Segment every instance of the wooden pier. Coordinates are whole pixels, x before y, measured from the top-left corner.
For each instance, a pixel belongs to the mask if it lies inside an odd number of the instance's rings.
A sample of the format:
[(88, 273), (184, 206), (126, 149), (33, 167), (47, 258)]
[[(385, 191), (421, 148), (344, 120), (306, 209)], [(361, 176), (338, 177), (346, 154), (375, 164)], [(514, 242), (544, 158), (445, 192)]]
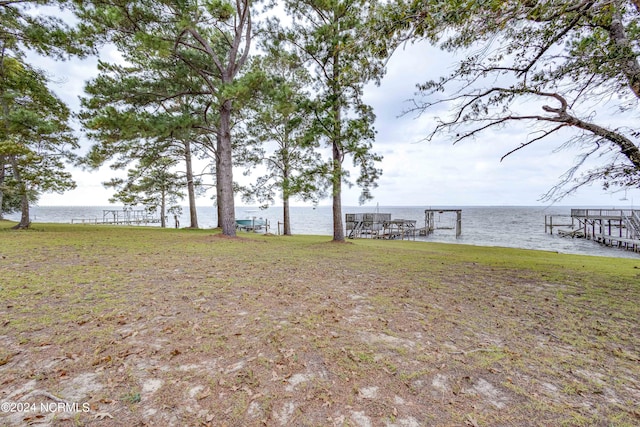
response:
[[(608, 246), (613, 246), (640, 253), (640, 210), (626, 209), (572, 209), (570, 216), (571, 224), (565, 215), (558, 221), (557, 215), (554, 223), (554, 216), (545, 216), (545, 232), (553, 233), (553, 228), (557, 229), (556, 234), (565, 237), (583, 237)], [(557, 227), (569, 227), (568, 229)]]
[(416, 232), (416, 227), (417, 220), (396, 219), (391, 220), (383, 222), (383, 232), (381, 238), (390, 239), (397, 239), (399, 238), (404, 240), (406, 238), (415, 240)]
[(377, 213), (370, 213), (346, 214), (345, 220), (347, 235), (349, 239), (360, 238), (393, 239), (415, 239), (416, 231), (416, 220), (392, 219), (389, 213)]
[(103, 214), (102, 219), (94, 218), (76, 218), (71, 220), (72, 224), (112, 225), (141, 225), (158, 224), (161, 222), (160, 218), (154, 217), (152, 214), (145, 210), (136, 210), (130, 209), (114, 210), (108, 209), (110, 210), (103, 210)]
[[(424, 228), (417, 228), (416, 225), (419, 221), (411, 219), (392, 219), (390, 213), (369, 213), (347, 214), (345, 219), (347, 235), (349, 239), (360, 238), (399, 239), (415, 239), (417, 233), (421, 236), (426, 236), (432, 233), (437, 229), (454, 229), (456, 238), (461, 235), (461, 210), (457, 209), (427, 209), (425, 212), (425, 224)], [(445, 225), (440, 219), (440, 215), (453, 213), (456, 215)], [(436, 220), (436, 213), (438, 217)]]

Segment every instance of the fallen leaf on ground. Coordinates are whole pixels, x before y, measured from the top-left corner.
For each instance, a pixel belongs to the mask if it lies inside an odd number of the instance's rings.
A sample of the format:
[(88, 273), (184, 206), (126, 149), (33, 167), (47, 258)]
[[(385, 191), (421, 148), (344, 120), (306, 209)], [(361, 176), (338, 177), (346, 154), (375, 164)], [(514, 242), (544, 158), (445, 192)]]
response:
[(472, 427), (480, 427), (480, 426), (476, 420), (470, 415), (467, 415), (467, 419), (465, 420), (465, 424)]
[(114, 419), (112, 418), (114, 418), (110, 413), (102, 412), (101, 413), (97, 413), (94, 417), (94, 419), (103, 420), (106, 418)]

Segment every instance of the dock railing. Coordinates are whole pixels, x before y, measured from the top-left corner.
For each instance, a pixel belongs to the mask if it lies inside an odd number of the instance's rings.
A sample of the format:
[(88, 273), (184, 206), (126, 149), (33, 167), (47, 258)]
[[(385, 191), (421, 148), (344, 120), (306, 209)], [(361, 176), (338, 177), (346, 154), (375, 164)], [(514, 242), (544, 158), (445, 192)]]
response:
[(71, 224), (91, 224), (95, 225), (100, 223), (99, 222), (97, 218), (72, 218), (71, 220)]
[(584, 229), (584, 235), (587, 239), (591, 239), (608, 246), (617, 246), (632, 250), (635, 252), (640, 252), (640, 210), (628, 209), (571, 209), (571, 217), (577, 219), (580, 224), (580, 228)]
[(640, 239), (640, 210), (628, 209), (571, 209), (571, 217), (582, 219), (586, 221), (593, 220), (616, 220), (620, 222), (620, 228), (625, 228), (626, 230), (627, 237), (633, 239)]
[(103, 210), (103, 217), (102, 224), (127, 225), (146, 225), (160, 222), (160, 218), (155, 217), (152, 213), (146, 210), (141, 210), (128, 209), (118, 210), (111, 209), (107, 210)]
[(156, 217), (151, 213), (145, 210), (139, 210), (127, 209), (119, 210), (109, 209), (107, 210), (103, 210), (103, 215), (101, 220), (96, 217), (92, 218), (75, 218), (71, 219), (71, 224), (112, 225), (147, 225), (161, 223), (160, 218)]
[(571, 216), (574, 217), (590, 218), (607, 219), (618, 219), (624, 215), (629, 216), (636, 214), (640, 211), (632, 209), (571, 209)]
[(640, 211), (634, 210), (632, 213), (631, 220), (635, 227), (637, 238), (639, 238), (640, 240)]
[(628, 231), (627, 233), (629, 238), (634, 239), (640, 239), (640, 215), (633, 210), (630, 215), (623, 214), (624, 223)]
[(391, 214), (375, 212), (376, 213), (356, 213), (352, 214), (348, 213), (345, 216), (345, 222), (347, 235), (351, 239), (364, 237), (373, 238), (377, 238), (382, 231), (384, 222), (391, 220)]

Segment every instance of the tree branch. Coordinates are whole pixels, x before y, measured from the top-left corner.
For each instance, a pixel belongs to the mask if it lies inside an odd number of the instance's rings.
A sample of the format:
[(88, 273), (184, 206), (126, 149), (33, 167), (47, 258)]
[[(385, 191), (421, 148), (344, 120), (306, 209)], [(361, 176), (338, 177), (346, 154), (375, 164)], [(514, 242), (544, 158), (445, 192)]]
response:
[(566, 35), (575, 27), (582, 17), (581, 15), (578, 15), (572, 19), (567, 26), (558, 33), (553, 36), (538, 52), (529, 62), (529, 64), (520, 71), (518, 76), (524, 76), (529, 72), (531, 68), (535, 66), (540, 59), (559, 41)]
[[(248, 57), (251, 43), (251, 35), (252, 25), (250, 11), (250, 2), (247, 0), (237, 0), (237, 4), (238, 16), (240, 16), (240, 25), (237, 26), (236, 35), (236, 39), (234, 45), (236, 54), (239, 47), (239, 45), (242, 38), (242, 29), (246, 24), (245, 43), (244, 50), (240, 59), (237, 63), (231, 62), (233, 73), (235, 76), (245, 63)], [(242, 9), (240, 5), (244, 5)]]
[(176, 48), (180, 42), (183, 35), (188, 33), (194, 37), (203, 48), (211, 59), (218, 70), (222, 74), (224, 73), (224, 69), (219, 59), (211, 46), (202, 36), (199, 32), (192, 28), (185, 28), (179, 35), (176, 41)]
[[(578, 118), (568, 113), (568, 104), (565, 98), (556, 93), (541, 92), (534, 90), (519, 90), (500, 88), (492, 88), (482, 93), (473, 96), (471, 100), (459, 108), (454, 119), (448, 122), (444, 122), (438, 125), (432, 135), (445, 128), (459, 124), (464, 113), (469, 106), (480, 99), (494, 92), (505, 92), (515, 94), (522, 94), (526, 93), (534, 95), (553, 98), (560, 103), (560, 108), (554, 108), (547, 105), (541, 106), (544, 111), (556, 115), (552, 116), (531, 115), (527, 116), (516, 116), (510, 115), (489, 120), (488, 124), (475, 128), (470, 131), (456, 137), (454, 144), (462, 140), (473, 136), (489, 128), (503, 124), (510, 121), (521, 120), (533, 120), (560, 123), (564, 126), (572, 126), (588, 132), (614, 144), (625, 157), (633, 164), (636, 169), (640, 171), (640, 148), (629, 139), (620, 133)], [(544, 137), (560, 128), (559, 127), (547, 133)], [(534, 141), (541, 139), (537, 137)]]
[(542, 135), (524, 143), (523, 143), (518, 147), (510, 151), (501, 157), (500, 162), (502, 162), (505, 158), (514, 153), (540, 140), (561, 129), (567, 125), (561, 124), (549, 131), (544, 131)]

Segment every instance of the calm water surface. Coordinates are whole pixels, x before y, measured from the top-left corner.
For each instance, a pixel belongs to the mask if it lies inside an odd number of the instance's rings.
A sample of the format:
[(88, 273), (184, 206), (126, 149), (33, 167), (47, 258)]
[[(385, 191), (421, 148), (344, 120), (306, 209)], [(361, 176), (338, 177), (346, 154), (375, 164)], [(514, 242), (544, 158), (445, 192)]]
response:
[[(555, 235), (546, 234), (544, 229), (545, 215), (569, 216), (571, 207), (475, 207), (468, 206), (456, 207), (447, 206), (407, 207), (386, 207), (380, 206), (377, 210), (381, 213), (390, 213), (392, 217), (417, 221), (417, 227), (424, 227), (424, 209), (462, 209), (462, 235), (456, 239), (454, 230), (449, 228), (454, 227), (455, 213), (436, 214), (436, 227), (442, 227), (427, 237), (415, 237), (419, 241), (443, 242), (487, 246), (498, 246), (613, 257), (624, 257), (640, 259), (640, 254), (613, 248), (604, 247), (592, 241), (581, 239), (562, 238)], [(314, 207), (291, 207), (292, 233), (332, 236), (332, 218), (330, 206)], [(31, 211), (32, 221), (69, 223), (74, 219), (102, 219), (104, 209), (122, 209), (118, 207), (89, 206), (85, 207), (43, 206), (34, 206)], [(277, 222), (282, 220), (282, 209), (278, 207), (262, 210), (239, 207), (236, 211), (237, 218), (261, 217), (269, 220), (273, 233), (277, 232)], [(201, 207), (197, 209), (200, 228), (213, 228), (217, 223), (215, 207)], [(343, 214), (350, 213), (375, 212), (377, 207), (343, 207)], [(186, 207), (180, 218), (180, 226), (189, 226), (188, 211)], [(17, 219), (18, 215), (13, 214), (8, 219)], [(173, 216), (169, 221), (170, 226), (174, 226)]]

